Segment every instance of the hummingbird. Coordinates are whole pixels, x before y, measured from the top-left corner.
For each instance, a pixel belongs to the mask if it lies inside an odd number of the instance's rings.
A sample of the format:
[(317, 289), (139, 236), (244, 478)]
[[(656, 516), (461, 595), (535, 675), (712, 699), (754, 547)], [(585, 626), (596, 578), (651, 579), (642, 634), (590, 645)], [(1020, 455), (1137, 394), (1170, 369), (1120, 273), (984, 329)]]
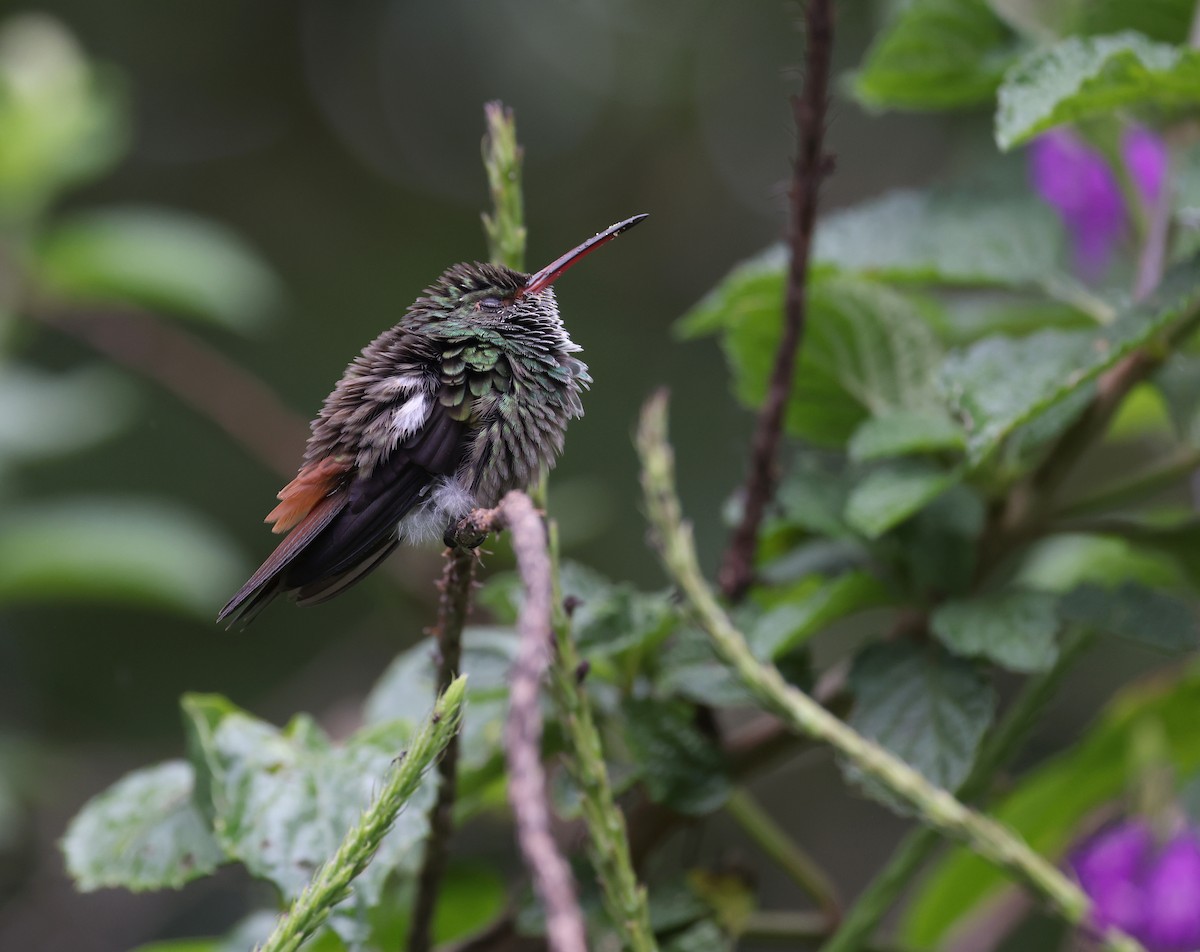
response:
[(582, 349), (566, 334), (552, 284), (578, 260), (648, 217), (642, 213), (610, 226), (531, 275), (494, 263), (458, 263), (449, 268), (414, 301), (398, 324), (379, 335), (350, 363), (313, 422), (299, 474), (278, 493), (279, 503), (264, 520), (285, 538), (218, 615), (218, 622), (246, 625), (275, 597), (284, 593), (302, 606), (327, 601), (366, 577), (400, 542), (417, 543), (443, 536), (474, 508), (495, 506), (507, 491), (527, 486), (561, 454), (568, 421), (583, 416), (581, 393), (592, 383), (585, 364), (572, 354)]

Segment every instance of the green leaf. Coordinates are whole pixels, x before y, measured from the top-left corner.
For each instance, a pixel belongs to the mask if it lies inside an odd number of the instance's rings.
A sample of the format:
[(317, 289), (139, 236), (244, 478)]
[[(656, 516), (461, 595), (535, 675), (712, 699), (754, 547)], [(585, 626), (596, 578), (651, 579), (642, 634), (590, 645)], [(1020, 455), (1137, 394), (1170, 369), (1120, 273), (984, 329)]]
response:
[[(786, 418), (790, 432), (821, 442), (843, 443), (863, 417), (901, 409), (922, 409), (934, 403), (929, 381), (942, 356), (941, 348), (921, 312), (910, 299), (886, 286), (854, 278), (834, 276), (810, 285), (806, 337)], [(755, 405), (761, 403), (778, 338), (778, 319), (776, 315), (769, 351), (752, 353), (753, 340), (727, 339), (727, 348), (734, 356), (733, 365), (747, 368)]]
[(1047, 206), (1012, 182), (1001, 188), (990, 184), (972, 183), (963, 186), (923, 190), (898, 190), (824, 217), (817, 229), (813, 253), (815, 262), (895, 282), (1010, 288), (1039, 287), (1055, 281), (1069, 282), (1062, 268), (1063, 229)]
[(959, 481), (961, 473), (957, 471), (947, 471), (931, 461), (916, 459), (905, 459), (887, 462), (873, 469), (852, 489), (846, 503), (845, 518), (848, 523), (868, 538), (877, 538), (887, 531), (908, 519)]
[(997, 337), (986, 338), (963, 351), (950, 354), (942, 368), (940, 382), (949, 404), (967, 427), (969, 457), (976, 462), (981, 461), (1020, 426), (1046, 411), (1079, 387), (1088, 385), (1095, 375), (1084, 372), (1094, 334), (1087, 331), (1046, 330), (1023, 338)]
[(871, 574), (861, 571), (853, 571), (831, 578), (811, 577), (793, 585), (780, 601), (761, 615), (748, 631), (747, 636), (757, 657), (776, 659), (797, 647), (838, 619), (859, 611), (887, 604), (889, 595), (883, 585)]
[[(668, 593), (642, 593), (630, 585), (622, 583), (613, 586), (603, 600), (585, 601), (576, 608), (572, 616), (572, 631), (580, 651), (588, 659), (619, 654), (627, 651), (653, 648), (674, 629), (679, 620), (678, 613), (668, 600)], [(569, 590), (564, 586), (564, 590), (570, 598)]]
[(686, 815), (703, 815), (718, 809), (733, 791), (727, 765), (719, 748), (696, 727), (693, 706), (686, 704), (645, 699), (631, 699), (623, 705), (625, 739), (651, 799)]
[(680, 932), (672, 934), (662, 947), (664, 952), (732, 952), (737, 947), (734, 938), (725, 933), (713, 920), (709, 919), (692, 924)]
[(64, 187), (93, 177), (109, 168), (124, 151), (127, 139), (126, 105), (123, 84), (115, 74), (90, 67), (74, 39), (55, 19), (42, 13), (8, 17), (0, 28), (0, 186), (0, 219), (31, 222)]
[[(686, 878), (672, 878), (660, 880), (648, 898), (651, 927), (657, 935), (670, 933), (712, 917), (716, 906), (720, 904), (736, 905), (747, 896), (746, 883), (735, 873), (711, 872), (705, 869), (687, 870)], [(754, 897), (749, 897), (752, 905)]]
[(793, 462), (784, 475), (776, 495), (776, 500), (784, 523), (814, 534), (836, 538), (852, 535), (842, 516), (849, 490), (849, 481), (845, 460), (838, 455), (807, 449), (795, 454)]
[[(1189, 508), (1177, 508), (1173, 507), (1147, 511), (1122, 518), (1112, 518), (1105, 530), (1120, 534), (1121, 538), (1112, 540), (1133, 547), (1141, 562), (1160, 565), (1162, 569), (1154, 578), (1140, 578), (1145, 584), (1177, 591), (1187, 588), (1200, 589), (1200, 518)], [(1128, 580), (1124, 577), (1111, 577), (1105, 580), (1111, 584)]]
[(1093, 35), (1115, 33), (1125, 30), (1133, 30), (1150, 38), (1168, 43), (1182, 44), (1187, 42), (1195, 7), (1193, 0), (1089, 0), (1085, 3), (1073, 4), (1072, 12), (1077, 16), (1075, 22), (1062, 32)]
[(1033, 544), (1023, 555), (1014, 577), (1015, 584), (1044, 591), (1064, 594), (1085, 583), (1094, 583), (1112, 589), (1125, 581), (1135, 581), (1147, 586), (1176, 588), (1186, 584), (1186, 579), (1179, 567), (1172, 559), (1131, 544), (1125, 540), (1106, 536), (1078, 534), (1060, 534)]
[(938, 497), (897, 530), (896, 537), (902, 548), (903, 558), (908, 566), (912, 585), (920, 600), (950, 596), (967, 591), (973, 580), (978, 547), (977, 540), (986, 518), (986, 505), (978, 491), (960, 482)]
[(0, 604), (11, 602), (78, 600), (137, 604), (178, 611), (208, 619), (241, 578), (240, 560), (230, 544), (197, 516), (169, 504), (139, 500), (92, 498), (28, 505), (0, 520)]
[(851, 78), (852, 95), (869, 108), (926, 110), (952, 109), (989, 103), (1004, 71), (1014, 56), (1012, 35), (983, 0), (911, 0), (873, 43), (860, 70)]
[(1051, 274), (1042, 285), (1046, 293), (1053, 294), (1063, 300), (1047, 300), (1044, 295), (1020, 295), (1002, 291), (987, 291), (957, 294), (945, 303), (938, 329), (939, 337), (949, 345), (961, 347), (986, 337), (997, 335), (1023, 336), (1050, 328), (1092, 330), (1096, 324), (1111, 320), (1115, 315), (1108, 303), (1095, 296), (1077, 296), (1078, 288), (1070, 287), (1073, 280), (1066, 275)]
[(42, 280), (59, 294), (87, 301), (130, 302), (151, 309), (209, 321), (240, 331), (259, 326), (279, 308), (282, 288), (273, 272), (241, 238), (217, 223), (179, 212), (147, 207), (129, 207), (77, 214), (52, 228), (36, 245), (37, 264)]
[(681, 339), (692, 339), (749, 323), (761, 322), (764, 314), (781, 315), (784, 301), (784, 277), (788, 261), (787, 253), (782, 245), (777, 245), (737, 265), (694, 307), (675, 323), (674, 331)]
[(745, 689), (740, 680), (715, 654), (707, 635), (694, 628), (684, 626), (665, 646), (660, 655), (657, 687), (663, 694), (714, 707), (742, 707), (756, 704), (753, 696)]
[(1135, 349), (1140, 348), (1183, 317), (1192, 315), (1200, 304), (1200, 264), (1194, 261), (1171, 269), (1156, 294), (1145, 303), (1131, 307), (1110, 325), (1090, 333), (1050, 330), (1021, 339), (988, 338), (963, 351), (952, 353), (942, 366), (940, 383), (943, 393), (968, 430), (968, 457), (975, 466), (985, 460), (1019, 427), (1049, 413)]
[(1001, 150), (1008, 150), (1055, 126), (1079, 121), (1133, 107), (1151, 107), (1170, 111), (1193, 110), (1200, 106), (1200, 51), (1154, 42), (1139, 33), (1129, 31), (1107, 36), (1067, 38), (1051, 47), (1032, 51), (1009, 70), (999, 90), (995, 134)]
[[(564, 601), (572, 603), (572, 635), (582, 653), (589, 661), (644, 649), (652, 650), (679, 623), (678, 611), (671, 605), (669, 593), (642, 593), (627, 583), (614, 583), (596, 571), (572, 561), (562, 563), (560, 585)], [(523, 599), (523, 589), (518, 573), (502, 573), (490, 578), (480, 593), (479, 603), (489, 608), (502, 622), (515, 623)]]
[(1093, 584), (1080, 585), (1061, 599), (1060, 611), (1064, 619), (1167, 653), (1178, 654), (1194, 650), (1200, 642), (1194, 610), (1180, 599), (1132, 581), (1127, 581), (1112, 589)]
[[(353, 735), (344, 746), (334, 747), (316, 724), (306, 717), (297, 717), (283, 731), (236, 708), (222, 697), (186, 694), (182, 703), (191, 741), (190, 755), (203, 781), (197, 792), (206, 796), (218, 842), (228, 855), (243, 862), (252, 874), (272, 881), (287, 899), (295, 898), (309, 882), (315, 870), (335, 853), (345, 835), (371, 801), (412, 734), (412, 725), (399, 721), (367, 727)], [(397, 870), (412, 874), (420, 865), (422, 843), (428, 831), (426, 813), (435, 796), (436, 778), (427, 777), (400, 815), (365, 872), (357, 878), (351, 896), (335, 908), (330, 924), (348, 943), (364, 940), (368, 912), (378, 901), (386, 878)]]
[(62, 842), (67, 868), (79, 889), (86, 891), (117, 886), (136, 891), (178, 887), (212, 872), (227, 859), (192, 799), (194, 774), (191, 764), (181, 761), (171, 761), (130, 773), (107, 790), (92, 798), (70, 823)]
[[(805, 337), (786, 417), (788, 432), (822, 445), (841, 445), (866, 416), (900, 408), (918, 409), (934, 402), (929, 386), (932, 371), (941, 358), (941, 348), (917, 306), (899, 292), (880, 284), (845, 275), (814, 275), (809, 285)], [(682, 320), (685, 333), (723, 328), (722, 345), (733, 373), (734, 392), (746, 406), (759, 406), (765, 397), (782, 328), (782, 270), (774, 276), (775, 296), (762, 294), (766, 280), (760, 263), (736, 269), (696, 310)]]
[(985, 657), (1013, 671), (1028, 672), (1047, 670), (1058, 656), (1056, 637), (1061, 625), (1056, 609), (1056, 598), (1046, 593), (1024, 590), (1004, 590), (967, 599), (945, 602), (935, 610), (931, 618), (931, 629), (941, 642), (958, 655), (969, 657)]
[(1170, 356), (1154, 377), (1155, 384), (1162, 393), (1173, 426), (1180, 439), (1191, 446), (1200, 446), (1200, 357), (1191, 354), (1175, 353)]
[(0, 462), (61, 455), (85, 449), (104, 441), (127, 424), (134, 401), (133, 391), (125, 379), (102, 367), (89, 367), (65, 373), (49, 374), (15, 363), (0, 364), (0, 404), (5, 411), (0, 417)]
[(960, 425), (941, 412), (934, 410), (924, 413), (903, 410), (868, 419), (854, 433), (848, 446), (848, 452), (851, 459), (858, 462), (923, 453), (962, 450), (966, 445), (965, 435)]
[[(980, 740), (992, 720), (995, 704), (994, 691), (973, 664), (952, 657), (940, 649), (899, 642), (873, 645), (857, 656), (849, 682), (856, 701), (849, 722), (855, 729), (906, 761), (937, 786), (950, 790), (957, 788), (972, 767)], [(848, 776), (859, 782), (862, 778), (854, 767), (845, 765)], [(874, 795), (880, 794), (872, 783), (869, 788)]]
[[(1161, 729), (1177, 774), (1186, 775), (1200, 767), (1200, 733), (1196, 729), (1196, 711), (1200, 709), (1200, 668), (1194, 665), (1175, 681), (1159, 674), (1123, 690), (1078, 745), (1044, 763), (1021, 779), (1016, 789), (988, 812), (1023, 837), (1033, 849), (1054, 862), (1080, 833), (1080, 824), (1100, 807), (1125, 794), (1131, 782), (1130, 742), (1148, 723)], [(900, 942), (918, 949), (937, 947), (956, 922), (963, 921), (984, 903), (1012, 882), (985, 861), (958, 847), (936, 864), (907, 907)]]
[(992, 474), (994, 485), (1002, 485), (1026, 473), (1043, 459), (1052, 446), (1083, 414), (1096, 395), (1095, 385), (1089, 382), (1046, 408), (1018, 427), (999, 448), (998, 458)]
[(806, 539), (777, 555), (768, 554), (759, 570), (760, 579), (769, 586), (780, 586), (795, 582), (813, 575), (834, 575), (857, 569), (870, 564), (872, 559), (865, 544), (856, 537), (828, 539), (818, 537)]

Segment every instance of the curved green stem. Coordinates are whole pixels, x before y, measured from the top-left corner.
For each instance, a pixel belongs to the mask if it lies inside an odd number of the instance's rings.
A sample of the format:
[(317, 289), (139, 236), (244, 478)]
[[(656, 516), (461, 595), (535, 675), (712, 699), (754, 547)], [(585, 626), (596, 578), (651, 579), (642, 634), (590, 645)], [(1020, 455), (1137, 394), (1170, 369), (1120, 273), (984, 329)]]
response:
[(319, 869), (313, 879), (278, 922), (269, 937), (259, 948), (259, 952), (295, 952), (327, 919), (333, 907), (349, 895), (353, 881), (364, 872), (397, 817), (417, 788), (426, 771), (437, 759), (457, 732), (465, 696), (466, 677), (461, 675), (441, 695), (423, 726), (385, 782), (383, 787), (357, 823), (346, 835), (334, 856)]
[[(732, 668), (761, 705), (787, 721), (793, 729), (835, 747), (841, 755), (913, 808), (923, 823), (968, 846), (972, 851), (1027, 884), (1056, 914), (1071, 924), (1082, 925), (1090, 921), (1091, 903), (1079, 887), (1010, 830), (964, 805), (948, 792), (937, 787), (907, 763), (866, 738), (787, 681), (773, 665), (759, 661), (717, 601), (699, 569), (690, 527), (683, 520), (675, 488), (673, 454), (666, 437), (666, 394), (660, 394), (646, 404), (638, 434), (646, 511), (655, 533), (661, 562), (684, 596), (692, 614), (709, 636), (717, 655)], [(1142, 948), (1133, 938), (1111, 929), (1102, 940), (1103, 947), (1114, 952), (1133, 952)]]
[[(956, 793), (960, 800), (973, 802), (985, 794), (996, 772), (1016, 754), (1042, 710), (1056, 692), (1063, 677), (1091, 640), (1090, 633), (1078, 628), (1068, 636), (1054, 665), (1047, 670), (1031, 676), (997, 728), (989, 736), (982, 747), (971, 772)], [(912, 882), (912, 878), (940, 844), (941, 838), (937, 829), (926, 826), (910, 832), (899, 845), (882, 871), (878, 873), (851, 908), (838, 931), (821, 948), (821, 952), (851, 952), (865, 947), (875, 929), (899, 896)]]
[[(650, 920), (646, 890), (639, 884), (632, 862), (624, 817), (616, 804), (604, 759), (602, 744), (581, 679), (582, 661), (570, 636), (570, 620), (563, 606), (560, 581), (557, 524), (548, 519), (547, 526), (552, 569), (554, 612), (553, 620), (557, 651), (550, 670), (551, 693), (568, 740), (564, 761), (568, 771), (581, 792), (581, 811), (589, 839), (589, 853), (602, 887), (606, 908), (621, 933), (628, 948), (636, 952), (656, 952), (657, 946)], [(543, 480), (539, 502), (544, 505), (545, 487)]]

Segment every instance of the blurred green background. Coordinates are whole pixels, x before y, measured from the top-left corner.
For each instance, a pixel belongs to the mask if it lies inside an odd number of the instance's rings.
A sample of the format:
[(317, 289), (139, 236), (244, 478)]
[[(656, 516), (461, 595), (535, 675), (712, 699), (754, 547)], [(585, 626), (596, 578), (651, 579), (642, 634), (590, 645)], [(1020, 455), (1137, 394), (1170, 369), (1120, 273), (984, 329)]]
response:
[[(429, 623), (438, 551), (405, 552), (351, 595), (310, 611), (277, 604), (246, 633), (222, 631), (211, 618), (275, 541), (260, 522), (302, 451), (303, 427), (350, 359), (450, 263), (486, 255), (478, 217), (487, 195), (479, 154), (483, 102), (499, 98), (515, 109), (524, 146), (530, 268), (536, 268), (615, 219), (647, 211), (651, 221), (569, 275), (558, 288), (562, 312), (596, 379), (551, 486), (571, 557), (647, 587), (662, 583), (643, 542), (630, 434), (638, 405), (660, 383), (671, 386), (684, 497), (710, 567), (724, 539), (718, 511), (742, 472), (751, 419), (728, 395), (724, 362), (713, 344), (674, 344), (670, 325), (735, 263), (780, 237), (792, 139), (790, 107), (803, 51), (793, 6), (674, 0), (649, 4), (626, 0), (442, 2), (215, 0), (202, 4), (74, 2), (0, 5), (0, 26), (19, 13), (53, 51), (73, 39), (129, 107), (128, 144), (112, 170), (62, 194), (44, 215), (49, 220), (94, 208), (150, 206), (200, 215), (239, 236), (277, 277), (263, 279), (267, 320), (216, 322), (157, 315), (162, 328), (113, 325), (77, 306), (70, 329), (8, 317), (3, 324), (10, 390), (16, 366), (89, 373), (122, 354), (110, 381), (125, 409), (120, 422), (104, 421), (87, 377), (56, 401), (14, 397), (0, 408), (0, 424), (33, 433), (69, 422), (84, 431), (79, 452), (0, 458), (0, 506), (9, 520), (81, 499), (158, 500), (197, 524), (185, 553), (197, 582), (184, 609), (156, 606), (145, 593), (36, 591), (8, 585), (0, 546), (0, 736), (9, 805), (0, 803), (0, 948), (117, 950), (161, 936), (221, 933), (245, 913), (254, 892), (233, 869), (178, 894), (73, 893), (54, 842), (82, 802), (133, 766), (179, 753), (178, 696), (185, 691), (216, 691), (276, 722), (309, 709), (336, 733), (352, 724), (365, 687)], [(838, 167), (822, 196), (826, 210), (895, 186), (933, 181), (955, 164), (956, 143), (985, 139), (976, 120), (869, 116), (840, 96), (831, 110), (829, 139)], [(887, 849), (900, 826), (881, 809), (844, 793), (827, 758), (771, 777), (764, 792), (807, 807), (790, 821), (851, 893)], [(872, 34), (872, 4), (842, 4), (836, 54), (839, 71), (856, 64)], [(75, 534), (69, 511), (57, 534), (39, 540), (102, 563), (109, 553)], [(733, 851), (719, 822), (715, 831), (683, 837), (682, 853)], [(1078, 674), (1079, 691), (1102, 691), (1116, 648)], [(838, 842), (819, 805), (836, 796), (840, 829), (858, 829), (859, 842)], [(201, 413), (144, 373), (147, 367), (192, 390)], [(257, 456), (212, 418), (214, 412), (256, 435)], [(139, 528), (107, 501), (96, 506), (120, 530)], [(481, 832), (483, 848), (507, 855), (507, 834)], [(791, 901), (786, 884), (763, 881), (764, 900)], [(1057, 724), (1065, 733), (1086, 714), (1086, 705)], [(242, 373), (281, 401), (259, 400)]]

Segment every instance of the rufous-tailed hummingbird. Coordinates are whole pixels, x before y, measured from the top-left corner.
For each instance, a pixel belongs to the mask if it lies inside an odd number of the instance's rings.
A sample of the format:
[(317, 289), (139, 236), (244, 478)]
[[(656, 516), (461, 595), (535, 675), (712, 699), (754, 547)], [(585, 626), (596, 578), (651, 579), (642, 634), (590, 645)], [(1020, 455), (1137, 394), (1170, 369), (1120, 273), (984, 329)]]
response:
[(599, 233), (531, 275), (493, 264), (463, 263), (450, 267), (409, 308), (399, 323), (372, 341), (348, 367), (314, 421), (299, 474), (277, 494), (280, 502), (265, 520), (286, 537), (220, 613), (217, 620), (246, 624), (280, 593), (303, 605), (326, 601), (364, 578), (402, 541), (424, 541), (444, 534), (474, 508), (494, 506), (506, 491), (527, 486), (561, 453), (567, 421), (582, 416), (581, 392), (591, 381), (585, 364), (571, 354), (581, 349), (565, 332), (551, 284), (578, 260), (647, 217), (638, 214)]

